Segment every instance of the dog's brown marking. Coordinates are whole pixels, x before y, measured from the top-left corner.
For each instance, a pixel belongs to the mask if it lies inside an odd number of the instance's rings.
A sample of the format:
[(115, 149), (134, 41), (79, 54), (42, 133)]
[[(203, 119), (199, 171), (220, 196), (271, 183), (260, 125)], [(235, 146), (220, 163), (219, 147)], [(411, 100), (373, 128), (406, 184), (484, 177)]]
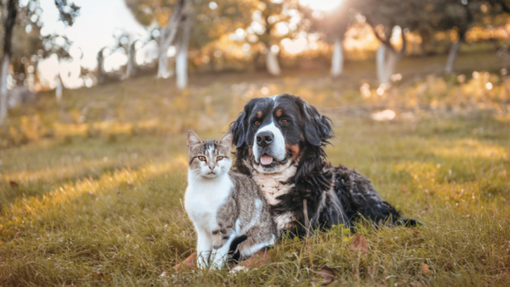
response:
[(262, 116), (262, 111), (258, 111), (256, 115), (259, 120)]
[(282, 109), (278, 109), (276, 112), (276, 116), (279, 117), (281, 116), (283, 112)]
[(292, 145), (286, 144), (286, 149), (290, 151), (291, 151), (292, 155), (292, 159), (294, 162), (299, 155), (300, 151), (300, 145), (298, 144)]

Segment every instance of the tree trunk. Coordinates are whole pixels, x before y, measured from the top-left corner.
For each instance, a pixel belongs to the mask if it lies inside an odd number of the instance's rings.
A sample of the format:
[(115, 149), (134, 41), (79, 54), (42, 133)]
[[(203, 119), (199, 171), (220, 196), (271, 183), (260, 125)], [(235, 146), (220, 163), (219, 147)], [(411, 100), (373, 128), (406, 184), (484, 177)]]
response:
[(188, 83), (187, 71), (188, 63), (188, 54), (189, 40), (191, 31), (191, 27), (192, 15), (188, 14), (184, 23), (183, 32), (182, 38), (177, 57), (176, 62), (176, 70), (177, 84), (178, 88), (182, 90), (186, 88)]
[(399, 53), (388, 47), (383, 43), (379, 48), (376, 53), (376, 59), (377, 73), (378, 79), (380, 83), (389, 86), (391, 83), (391, 77), (395, 72), (398, 61), (400, 57)]
[(447, 74), (451, 74), (453, 70), (453, 65), (457, 56), (458, 52), (462, 42), (461, 39), (458, 39), (455, 43), (454, 42), (450, 48), (450, 49), (447, 61), (445, 68), (445, 73)]
[(374, 30), (373, 25), (371, 24), (374, 34), (381, 44), (376, 53), (376, 62), (377, 76), (380, 84), (388, 86), (391, 85), (391, 77), (394, 73), (396, 69), (396, 66), (401, 57), (405, 54), (407, 42), (405, 36), (405, 29), (401, 27), (401, 34), (402, 46), (400, 51), (397, 51), (392, 45), (390, 41), (392, 35), (387, 36), (384, 38), (380, 36), (378, 32)]
[(101, 85), (105, 83), (106, 81), (106, 74), (104, 70), (104, 54), (103, 54), (105, 47), (98, 52), (97, 57), (98, 64), (97, 65), (97, 76), (98, 84)]
[(400, 58), (400, 55), (392, 49), (387, 48), (386, 51), (385, 63), (385, 67), (384, 78), (383, 76), (384, 81), (383, 83), (387, 85), (391, 85), (391, 76), (395, 73), (396, 69), (396, 66)]
[(277, 56), (271, 49), (271, 48), (270, 44), (267, 48), (266, 59), (266, 68), (270, 75), (274, 76), (278, 76), (281, 74), (281, 70), (278, 61)]
[(136, 48), (135, 46), (137, 42), (137, 40), (133, 41), (129, 46), (128, 51), (128, 58), (127, 69), (126, 74), (127, 78), (131, 78), (136, 77), (137, 73), (136, 53)]
[(7, 78), (9, 70), (12, 46), (12, 38), (13, 30), (18, 11), (17, 11), (19, 4), (19, 0), (8, 0), (7, 7), (7, 17), (4, 22), (4, 40), (3, 55), (1, 64), (0, 69), (0, 125), (3, 121), (3, 120), (7, 115)]
[(63, 90), (63, 86), (62, 79), (60, 74), (59, 72), (56, 82), (57, 83), (56, 90), (56, 99), (58, 103), (60, 103), (62, 98)]
[(342, 42), (340, 38), (336, 38), (335, 41), (333, 51), (331, 69), (331, 75), (332, 77), (336, 77), (340, 76), (343, 72), (344, 57), (343, 53), (343, 49)]
[(187, 87), (187, 60), (188, 52), (186, 48), (182, 44), (177, 55), (176, 62), (176, 69), (177, 87), (181, 90)]
[(386, 46), (383, 44), (381, 44), (377, 50), (376, 53), (376, 64), (377, 76), (379, 83), (383, 83), (384, 74)]
[(184, 13), (184, 9), (186, 2), (185, 0), (178, 0), (178, 1), (170, 18), (168, 25), (162, 30), (161, 35), (161, 39), (159, 44), (158, 55), (158, 71), (157, 78), (168, 78), (170, 75), (169, 69), (168, 67), (167, 52), (173, 41), (177, 33), (180, 24), (183, 18)]
[(8, 93), (7, 88), (7, 81), (8, 69), (10, 64), (10, 60), (8, 55), (4, 55), (2, 59), (0, 70), (0, 121), (0, 125), (3, 121), (3, 120), (7, 115), (7, 97)]

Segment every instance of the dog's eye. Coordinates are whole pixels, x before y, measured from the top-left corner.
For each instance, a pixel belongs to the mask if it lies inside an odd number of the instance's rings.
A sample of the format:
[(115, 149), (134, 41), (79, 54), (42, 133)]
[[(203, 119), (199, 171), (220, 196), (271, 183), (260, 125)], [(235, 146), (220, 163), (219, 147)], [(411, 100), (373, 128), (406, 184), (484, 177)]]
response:
[(223, 157), (225, 156), (218, 156), (217, 159), (219, 161), (225, 158)]
[(255, 121), (254, 124), (254, 125), (259, 126), (260, 124), (260, 122), (259, 121)]
[(203, 156), (198, 156), (198, 159), (201, 161), (206, 161), (206, 158)]
[(280, 123), (284, 124), (288, 124), (290, 122), (288, 120), (284, 119), (280, 121), (282, 122)]

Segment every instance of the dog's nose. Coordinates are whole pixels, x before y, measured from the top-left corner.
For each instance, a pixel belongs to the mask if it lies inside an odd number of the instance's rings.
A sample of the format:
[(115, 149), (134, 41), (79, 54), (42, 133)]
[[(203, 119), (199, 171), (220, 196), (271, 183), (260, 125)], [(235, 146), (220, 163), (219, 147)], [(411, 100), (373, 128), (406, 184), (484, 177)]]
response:
[(268, 145), (272, 143), (274, 140), (274, 136), (272, 132), (268, 131), (265, 131), (258, 133), (256, 138), (257, 144), (258, 145), (263, 147)]

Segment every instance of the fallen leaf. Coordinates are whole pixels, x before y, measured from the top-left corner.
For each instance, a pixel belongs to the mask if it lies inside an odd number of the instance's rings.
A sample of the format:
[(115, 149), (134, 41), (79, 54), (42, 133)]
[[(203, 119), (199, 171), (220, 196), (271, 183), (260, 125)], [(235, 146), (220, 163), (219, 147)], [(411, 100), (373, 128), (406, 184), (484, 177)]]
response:
[(431, 205), (429, 205), (420, 213), (420, 217), (424, 216), (431, 208)]
[(367, 243), (365, 237), (361, 234), (356, 234), (353, 239), (350, 249), (353, 251), (359, 250), (360, 251), (368, 251), (368, 248)]
[(93, 271), (91, 272), (100, 277), (104, 277), (105, 276), (102, 272), (98, 271)]
[(15, 238), (17, 238), (21, 236), (21, 232), (17, 232), (14, 237)]
[(317, 272), (324, 280), (317, 282), (317, 283), (325, 285), (331, 283), (335, 278), (336, 274), (336, 270), (326, 266), (322, 266)]
[(13, 181), (9, 181), (9, 185), (10, 184), (12, 188), (19, 188), (19, 184), (17, 182)]
[(449, 271), (453, 269), (453, 263), (451, 261), (447, 261), (445, 265), (445, 270)]
[(428, 275), (426, 274), (430, 273), (430, 270), (428, 265), (424, 263), (422, 263), (422, 271), (423, 275)]

